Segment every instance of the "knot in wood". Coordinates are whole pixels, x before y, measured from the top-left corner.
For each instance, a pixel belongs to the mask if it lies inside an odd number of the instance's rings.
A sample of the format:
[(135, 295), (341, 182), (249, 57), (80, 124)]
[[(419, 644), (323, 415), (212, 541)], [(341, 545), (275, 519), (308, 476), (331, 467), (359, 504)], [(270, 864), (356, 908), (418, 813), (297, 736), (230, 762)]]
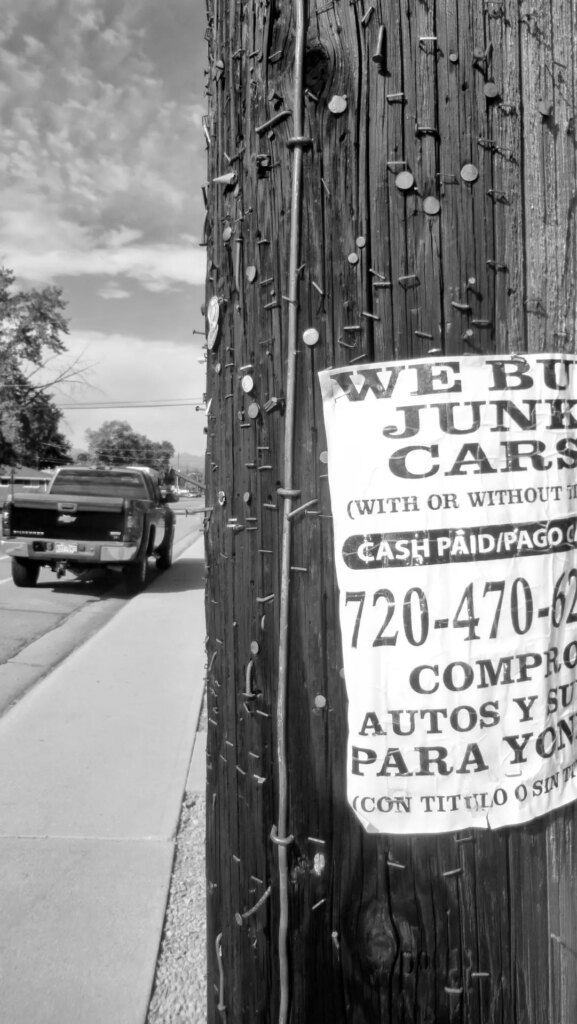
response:
[(315, 96), (318, 99), (326, 87), (330, 71), (330, 63), (328, 54), (320, 45), (307, 49), (304, 60), (304, 81), (305, 89), (311, 91)]
[(391, 971), (398, 952), (398, 944), (394, 927), (391, 921), (387, 906), (381, 902), (374, 900), (361, 911), (360, 924), (360, 936), (363, 953), (367, 964), (375, 975), (380, 976)]

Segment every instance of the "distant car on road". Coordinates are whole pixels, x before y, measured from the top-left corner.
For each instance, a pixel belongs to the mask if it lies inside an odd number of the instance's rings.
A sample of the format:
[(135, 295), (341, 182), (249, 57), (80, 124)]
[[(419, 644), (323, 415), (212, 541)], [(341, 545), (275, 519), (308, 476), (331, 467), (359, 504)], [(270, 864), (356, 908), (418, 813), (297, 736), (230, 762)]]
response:
[(173, 485), (161, 485), (160, 489), (161, 495), (165, 498), (167, 502), (177, 502), (179, 499), (179, 493), (178, 489)]

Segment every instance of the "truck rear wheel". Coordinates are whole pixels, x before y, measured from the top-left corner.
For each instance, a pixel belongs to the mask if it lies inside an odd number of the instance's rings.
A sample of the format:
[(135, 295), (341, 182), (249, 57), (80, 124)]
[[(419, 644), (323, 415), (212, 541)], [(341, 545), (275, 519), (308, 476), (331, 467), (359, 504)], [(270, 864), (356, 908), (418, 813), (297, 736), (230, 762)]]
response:
[(164, 571), (170, 568), (172, 564), (173, 558), (174, 532), (174, 527), (167, 536), (158, 551), (156, 559), (157, 566), (159, 570)]
[(146, 555), (143, 555), (133, 562), (126, 566), (124, 571), (126, 590), (131, 595), (136, 594), (143, 590), (146, 584), (147, 572), (148, 564)]
[(34, 587), (38, 580), (40, 569), (40, 564), (28, 559), (13, 558), (11, 567), (12, 571), (12, 577), (14, 584), (18, 587)]

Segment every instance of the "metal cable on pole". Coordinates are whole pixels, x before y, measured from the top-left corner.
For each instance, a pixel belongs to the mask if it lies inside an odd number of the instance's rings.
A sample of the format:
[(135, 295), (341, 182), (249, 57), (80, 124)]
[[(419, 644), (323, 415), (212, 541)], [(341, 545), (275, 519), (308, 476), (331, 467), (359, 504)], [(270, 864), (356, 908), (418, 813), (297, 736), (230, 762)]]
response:
[(289, 494), (293, 486), (294, 441), (296, 393), (296, 358), (298, 315), (298, 272), (301, 236), (302, 179), (304, 138), (303, 133), (303, 80), (305, 37), (305, 0), (295, 0), (295, 44), (293, 113), (294, 139), (290, 140), (292, 152), (292, 176), (288, 300), (288, 336), (284, 449), (283, 516), (279, 626), (279, 653), (277, 703), (276, 709), (278, 780), (277, 830), (274, 838), (278, 852), (279, 884), (279, 905), (278, 952), (280, 985), (279, 1024), (287, 1024), (290, 996), (288, 957), (288, 847), (293, 838), (288, 835), (287, 705), (288, 643), (289, 636), (291, 539), (292, 521), (290, 515), (294, 495)]

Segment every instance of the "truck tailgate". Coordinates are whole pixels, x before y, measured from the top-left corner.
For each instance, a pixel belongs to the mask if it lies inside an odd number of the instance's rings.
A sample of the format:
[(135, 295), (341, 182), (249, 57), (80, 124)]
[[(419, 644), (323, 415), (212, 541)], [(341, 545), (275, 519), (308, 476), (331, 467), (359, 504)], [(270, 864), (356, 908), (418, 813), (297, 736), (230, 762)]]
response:
[(119, 497), (93, 497), (73, 495), (52, 495), (48, 494), (26, 495), (15, 494), (11, 506), (11, 536), (43, 537), (55, 539), (100, 540), (117, 539), (123, 530), (125, 498)]

